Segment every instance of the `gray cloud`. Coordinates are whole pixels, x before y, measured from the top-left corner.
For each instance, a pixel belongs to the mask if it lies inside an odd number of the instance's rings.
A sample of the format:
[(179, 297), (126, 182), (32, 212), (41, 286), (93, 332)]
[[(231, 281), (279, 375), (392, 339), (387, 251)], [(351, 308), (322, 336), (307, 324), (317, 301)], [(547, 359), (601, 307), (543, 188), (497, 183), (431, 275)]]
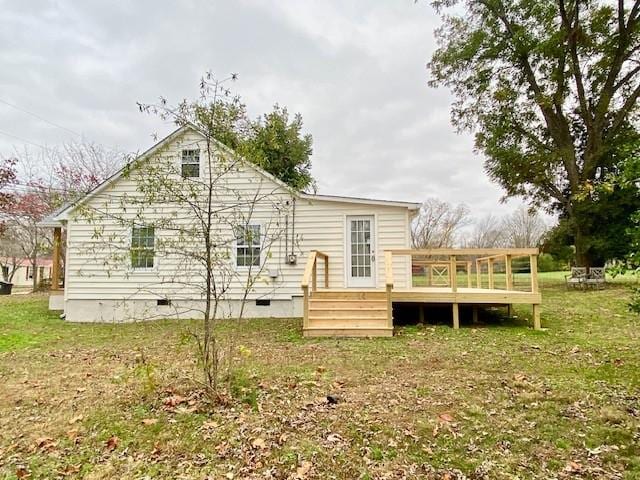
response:
[[(248, 105), (252, 116), (268, 110), (276, 102), (302, 114), (308, 131), (314, 135), (313, 172), (323, 193), (419, 201), (430, 196), (469, 204), (475, 216), (512, 210), (514, 203), (500, 205), (501, 190), (483, 174), (482, 158), (473, 152), (471, 135), (456, 135), (449, 121), (450, 94), (446, 91), (428, 88), (425, 64), (436, 45), (432, 34), (439, 20), (425, 1), (415, 4), (412, 0), (384, 1), (356, 1), (242, 0), (235, 2), (196, 0), (180, 2), (135, 1), (39, 1), (0, 0), (0, 98), (81, 133), (92, 140), (134, 152), (150, 146), (152, 133), (166, 134), (172, 126), (137, 112), (136, 101), (152, 101), (162, 95), (172, 100), (196, 96), (199, 77), (208, 69), (221, 76), (237, 71), (241, 78), (234, 87)], [(39, 144), (55, 146), (73, 135), (0, 104), (0, 129)], [(0, 135), (0, 154), (9, 154), (20, 141)]]

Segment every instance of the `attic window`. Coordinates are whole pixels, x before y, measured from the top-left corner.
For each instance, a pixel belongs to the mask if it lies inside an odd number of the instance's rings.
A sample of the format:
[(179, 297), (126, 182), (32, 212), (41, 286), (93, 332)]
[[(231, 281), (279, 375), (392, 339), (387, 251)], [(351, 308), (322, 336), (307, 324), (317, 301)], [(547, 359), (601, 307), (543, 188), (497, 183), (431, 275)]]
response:
[(183, 178), (192, 178), (200, 176), (200, 159), (199, 150), (195, 149), (191, 149), (189, 150), (182, 150), (181, 173)]

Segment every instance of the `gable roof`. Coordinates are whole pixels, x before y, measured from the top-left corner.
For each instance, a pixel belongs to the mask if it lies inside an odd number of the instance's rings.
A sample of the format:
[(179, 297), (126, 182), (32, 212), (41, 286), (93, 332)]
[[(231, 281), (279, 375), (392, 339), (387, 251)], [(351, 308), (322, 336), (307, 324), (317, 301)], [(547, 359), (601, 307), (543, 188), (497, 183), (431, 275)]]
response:
[[(72, 210), (100, 193), (122, 176), (127, 168), (134, 163), (146, 160), (168, 144), (189, 130), (202, 135), (198, 128), (191, 124), (185, 124), (172, 132), (147, 150), (125, 165), (81, 198), (72, 202), (65, 204), (42, 220), (39, 225), (45, 227), (56, 227), (61, 225), (63, 221), (68, 220), (68, 215)], [(298, 192), (284, 182), (255, 164), (242, 157), (229, 147), (214, 139), (215, 143), (220, 149), (236, 158), (246, 166), (252, 169), (265, 178), (273, 182), (293, 195), (302, 198), (312, 200), (321, 200), (352, 203), (381, 205), (405, 207), (411, 210), (416, 210), (420, 208), (420, 203), (390, 201), (327, 195), (320, 195)]]

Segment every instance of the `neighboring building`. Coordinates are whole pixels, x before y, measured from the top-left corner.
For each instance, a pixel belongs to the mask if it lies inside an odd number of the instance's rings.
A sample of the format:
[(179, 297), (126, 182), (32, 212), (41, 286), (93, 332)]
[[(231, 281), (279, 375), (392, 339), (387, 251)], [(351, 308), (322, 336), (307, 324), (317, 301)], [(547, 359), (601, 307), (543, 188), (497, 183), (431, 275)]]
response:
[[(0, 263), (1, 272), (0, 273), (0, 281), (3, 281), (14, 271), (13, 275), (10, 282), (16, 287), (32, 287), (33, 283), (33, 269), (31, 260), (26, 258), (20, 258), (16, 259), (8, 258), (4, 258)], [(51, 279), (52, 273), (52, 258), (37, 258), (38, 282), (47, 281)]]
[[(296, 193), (280, 181), (249, 162), (242, 161), (241, 165), (224, 179), (249, 195), (256, 191), (270, 191), (272, 198), (278, 198), (286, 208), (276, 209), (268, 205), (268, 199), (257, 206), (248, 226), (253, 235), (239, 235), (235, 241), (231, 233), (230, 260), (239, 273), (225, 297), (224, 316), (237, 314), (244, 292), (245, 271), (250, 264), (264, 266), (263, 272), (248, 294), (244, 315), (248, 317), (295, 317), (303, 315), (303, 297), (301, 282), (310, 251), (318, 250), (329, 256), (329, 284), (335, 289), (385, 289), (384, 250), (410, 248), (410, 224), (420, 205), (413, 203)], [(143, 217), (138, 227), (126, 228), (112, 217), (117, 215), (135, 216), (134, 209), (122, 208), (122, 198), (134, 198), (137, 190), (136, 175), (145, 175), (139, 167), (127, 173), (123, 170), (106, 181), (78, 203), (65, 207), (42, 223), (57, 228), (58, 239), (63, 226), (66, 230), (65, 283), (63, 297), (59, 297), (68, 321), (118, 322), (147, 318), (171, 317), (176, 315), (178, 305), (185, 312), (189, 304), (201, 305), (201, 291), (181, 279), (192, 278), (198, 271), (184, 271), (175, 258), (160, 258), (156, 253), (158, 242), (165, 242), (176, 233), (145, 227)], [(205, 165), (201, 165), (198, 150), (204, 150), (204, 138), (194, 129), (187, 126), (177, 130), (139, 157), (136, 165), (148, 165), (172, 159), (185, 175), (206, 178)], [(284, 228), (283, 234), (264, 251), (250, 239), (261, 236), (264, 226), (275, 223)], [(397, 285), (410, 287), (410, 258), (393, 258), (393, 270), (397, 272)], [(156, 219), (178, 214), (168, 205), (159, 204), (150, 209), (149, 218)], [(124, 252), (120, 264), (112, 261), (114, 251)], [(102, 239), (109, 238), (109, 244), (102, 247), (96, 237), (98, 230)], [(226, 155), (236, 156), (224, 147), (217, 146)], [(178, 313), (179, 317), (193, 317), (194, 313)], [(96, 216), (86, 212), (103, 212)], [(113, 212), (111, 217), (104, 212)]]

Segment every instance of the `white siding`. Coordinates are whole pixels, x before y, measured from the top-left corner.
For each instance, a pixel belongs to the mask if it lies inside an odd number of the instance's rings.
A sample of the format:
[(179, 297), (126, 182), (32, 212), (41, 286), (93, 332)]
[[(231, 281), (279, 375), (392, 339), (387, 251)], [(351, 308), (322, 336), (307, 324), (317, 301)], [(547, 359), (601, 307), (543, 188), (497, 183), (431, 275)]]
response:
[[(179, 265), (180, 259), (172, 256), (157, 258), (153, 270), (146, 272), (133, 271), (129, 266), (130, 227), (116, 220), (124, 215), (130, 222), (137, 213), (129, 207), (123, 215), (123, 198), (139, 195), (135, 171), (129, 178), (120, 178), (86, 202), (87, 207), (71, 215), (67, 232), (67, 251), (65, 300), (151, 300), (163, 297), (196, 300), (199, 296), (198, 290), (187, 285), (199, 280), (200, 270), (195, 267), (186, 270)], [(345, 288), (345, 220), (347, 215), (375, 215), (376, 235), (377, 287), (384, 287), (384, 249), (409, 247), (409, 215), (406, 207), (370, 205), (322, 200), (297, 199), (295, 207), (295, 252), (298, 256), (297, 266), (287, 265), (284, 236), (271, 245), (264, 273), (254, 286), (249, 299), (264, 298), (286, 300), (301, 294), (300, 281), (310, 250), (319, 250), (329, 255), (330, 275), (330, 287)], [(269, 197), (284, 202), (293, 198), (287, 190), (250, 167), (244, 167), (224, 178), (231, 189), (249, 197), (258, 192), (270, 193)], [(151, 158), (149, 163), (173, 157), (179, 164), (181, 151), (202, 140), (194, 132), (188, 132)], [(252, 223), (284, 222), (285, 210), (275, 211), (271, 200), (258, 203), (252, 217)], [(157, 204), (145, 209), (145, 219), (159, 219), (186, 214), (177, 210), (175, 204)], [(406, 278), (407, 259), (398, 258), (393, 262), (397, 281)], [(241, 298), (243, 290), (241, 280), (230, 290), (229, 299)], [(156, 239), (167, 238), (172, 232), (156, 230)], [(292, 201), (287, 216), (290, 228), (293, 221)], [(278, 278), (273, 279), (267, 274), (268, 270), (279, 270)], [(318, 267), (319, 279), (323, 281), (323, 267)], [(168, 283), (176, 277), (184, 283)], [(289, 240), (289, 251), (292, 241), (290, 229)], [(118, 261), (113, 260), (116, 255), (122, 256)]]

